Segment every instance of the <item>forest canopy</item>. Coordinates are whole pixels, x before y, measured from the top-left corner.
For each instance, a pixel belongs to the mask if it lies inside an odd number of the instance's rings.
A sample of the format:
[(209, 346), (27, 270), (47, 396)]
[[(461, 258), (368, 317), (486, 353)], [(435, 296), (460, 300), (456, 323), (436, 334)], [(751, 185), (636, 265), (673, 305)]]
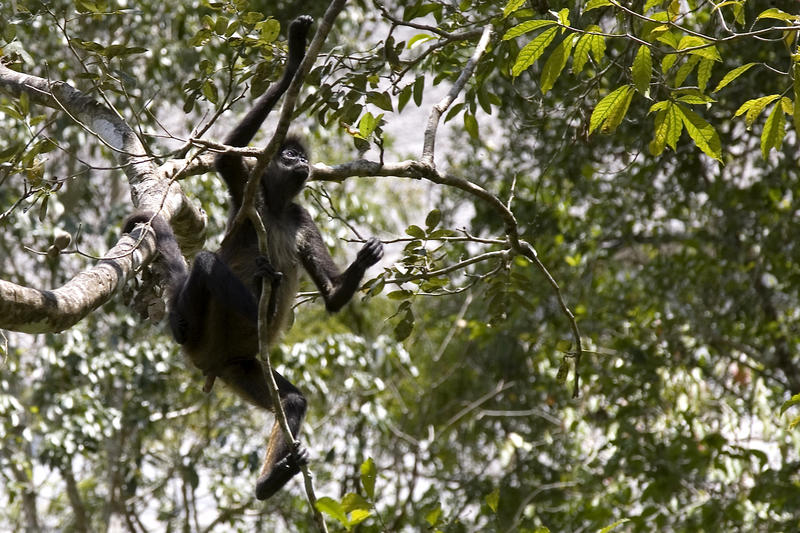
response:
[[(795, 2), (674, 0), (333, 1), (313, 4), (267, 0), (161, 2), (17, 0), (0, 4), (0, 262), (0, 529), (31, 531), (320, 531), (788, 531), (800, 528), (800, 409), (800, 268), (795, 223), (800, 215), (797, 155), (800, 120), (800, 16)], [(252, 494), (273, 417), (251, 408), (221, 385), (204, 394), (202, 373), (185, 361), (164, 324), (165, 304), (152, 236), (138, 241), (121, 233), (122, 221), (137, 208), (159, 211), (169, 220), (186, 259), (218, 247), (228, 216), (229, 196), (212, 163), (231, 127), (284, 71), (288, 23), (303, 13), (314, 17), (308, 63), (251, 147), (236, 152), (267, 162), (287, 130), (304, 135), (312, 149), (312, 177), (298, 201), (311, 213), (339, 265), (350, 263), (367, 235), (377, 235), (387, 252), (346, 308), (330, 315), (310, 279), (303, 280), (290, 331), (268, 352), (271, 363), (301, 388), (310, 403), (301, 442), (308, 447), (316, 503), (309, 503), (301, 476), (264, 504)]]

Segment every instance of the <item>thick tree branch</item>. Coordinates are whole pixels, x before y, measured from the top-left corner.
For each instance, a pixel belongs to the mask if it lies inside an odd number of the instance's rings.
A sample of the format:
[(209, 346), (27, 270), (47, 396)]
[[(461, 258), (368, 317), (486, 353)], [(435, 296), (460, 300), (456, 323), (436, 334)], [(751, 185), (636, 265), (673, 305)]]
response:
[[(128, 178), (134, 205), (154, 211), (161, 210), (167, 220), (176, 214), (178, 233), (190, 247), (199, 247), (197, 236), (201, 235), (204, 218), (181, 193), (180, 188), (155, 166), (135, 132), (121, 119), (109, 109), (70, 85), (14, 71), (0, 64), (0, 91), (16, 97), (25, 92), (33, 102), (63, 111), (112, 150)], [(78, 274), (61, 287), (51, 290), (35, 289), (0, 280), (0, 328), (31, 333), (56, 332), (68, 329), (111, 298), (114, 293), (136, 269), (151, 258), (155, 251), (154, 235), (150, 231), (138, 249), (131, 236), (123, 236), (103, 257), (97, 264)]]

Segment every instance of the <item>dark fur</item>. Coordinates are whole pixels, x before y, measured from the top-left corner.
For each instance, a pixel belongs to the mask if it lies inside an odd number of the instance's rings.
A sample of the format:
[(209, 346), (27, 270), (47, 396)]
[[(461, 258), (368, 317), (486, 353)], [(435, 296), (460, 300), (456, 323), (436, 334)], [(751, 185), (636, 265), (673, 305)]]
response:
[[(257, 307), (263, 277), (279, 281), (272, 284), (278, 291), (271, 295), (269, 342), (274, 342), (288, 321), (297, 291), (301, 266), (306, 270), (322, 295), (329, 312), (337, 311), (349, 301), (358, 288), (366, 269), (380, 260), (383, 251), (381, 242), (372, 238), (362, 247), (353, 263), (342, 273), (338, 270), (324, 244), (320, 232), (307, 211), (292, 200), (302, 189), (308, 176), (309, 168), (306, 148), (299, 139), (291, 137), (286, 140), (262, 177), (256, 205), (269, 233), (269, 261), (260, 255), (255, 230), (249, 222), (233, 228), (231, 221), (242, 204), (248, 169), (241, 156), (223, 153), (216, 158), (216, 167), (229, 189), (231, 200), (231, 220), (218, 252), (201, 251), (195, 259), (191, 271), (187, 272), (171, 230), (161, 217), (152, 218), (159, 249), (165, 259), (169, 276), (169, 320), (174, 337), (195, 365), (209, 376), (220, 378), (246, 400), (262, 408), (272, 410), (273, 405), (264, 365), (258, 358)], [(304, 56), (306, 38), (312, 19), (304, 15), (292, 22), (289, 32), (289, 57), (282, 80), (272, 86), (225, 140), (225, 144), (240, 147), (249, 144), (270, 111), (288, 87)], [(308, 458), (303, 448), (293, 450), (276, 422), (270, 435), (267, 452), (256, 486), (256, 497), (268, 499), (296, 474)], [(306, 409), (306, 400), (300, 391), (280, 374), (274, 373), (292, 434), (298, 434)], [(151, 218), (151, 213), (136, 213), (126, 222), (125, 231)]]

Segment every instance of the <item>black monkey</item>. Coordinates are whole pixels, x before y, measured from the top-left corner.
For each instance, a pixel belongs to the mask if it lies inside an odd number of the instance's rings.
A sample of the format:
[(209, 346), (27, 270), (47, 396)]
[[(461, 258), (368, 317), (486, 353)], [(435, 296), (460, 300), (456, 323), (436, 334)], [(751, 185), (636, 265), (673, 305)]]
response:
[[(225, 153), (216, 156), (216, 167), (229, 189), (231, 205), (227, 231), (217, 252), (202, 251), (196, 256), (190, 272), (186, 270), (171, 228), (161, 217), (144, 212), (135, 213), (126, 222), (125, 231), (130, 231), (138, 223), (151, 220), (160, 252), (167, 270), (170, 326), (174, 337), (194, 364), (208, 376), (211, 384), (217, 376), (246, 400), (265, 409), (274, 410), (264, 364), (258, 359), (257, 304), (264, 276), (271, 281), (269, 342), (275, 341), (289, 318), (298, 289), (300, 265), (306, 270), (322, 295), (329, 311), (336, 312), (354, 295), (367, 268), (378, 262), (383, 254), (382, 242), (373, 238), (362, 247), (353, 263), (342, 273), (337, 268), (325, 246), (318, 228), (307, 211), (292, 200), (302, 189), (309, 174), (308, 153), (299, 138), (289, 137), (283, 144), (262, 177), (256, 205), (269, 234), (269, 259), (260, 255), (256, 233), (249, 221), (234, 227), (232, 221), (241, 205), (249, 170), (241, 156)], [(225, 144), (236, 147), (247, 146), (277, 101), (287, 89), (305, 54), (306, 37), (313, 19), (302, 15), (291, 23), (288, 37), (289, 53), (283, 77), (267, 91), (225, 140)], [(256, 486), (256, 497), (263, 500), (270, 497), (288, 482), (307, 461), (308, 453), (303, 447), (294, 451), (276, 421), (272, 429), (264, 462)], [(273, 372), (293, 436), (298, 434), (306, 409), (306, 401), (302, 393), (279, 373)]]

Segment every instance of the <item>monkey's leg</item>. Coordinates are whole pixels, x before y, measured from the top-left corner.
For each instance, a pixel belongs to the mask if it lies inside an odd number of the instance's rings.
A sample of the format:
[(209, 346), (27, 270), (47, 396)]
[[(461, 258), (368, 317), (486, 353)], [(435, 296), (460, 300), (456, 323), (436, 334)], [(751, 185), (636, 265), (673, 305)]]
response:
[[(256, 484), (256, 497), (261, 500), (265, 500), (272, 496), (300, 471), (300, 467), (308, 462), (308, 451), (302, 447), (294, 449), (276, 420), (272, 429), (263, 465)], [(254, 358), (229, 364), (220, 373), (220, 377), (242, 397), (253, 404), (272, 411), (273, 409), (270, 391), (264, 365)], [(294, 436), (298, 435), (306, 410), (306, 400), (298, 389), (277, 372), (273, 371), (278, 387), (282, 405), (291, 431)]]
[(255, 323), (257, 319), (257, 305), (254, 295), (235, 275), (226, 264), (213, 253), (207, 251), (203, 251), (198, 254), (193, 263), (192, 269), (186, 282), (176, 294), (172, 302), (169, 319), (174, 338), (181, 345), (192, 339), (200, 339), (209, 299), (213, 297), (218, 302), (250, 319)]

